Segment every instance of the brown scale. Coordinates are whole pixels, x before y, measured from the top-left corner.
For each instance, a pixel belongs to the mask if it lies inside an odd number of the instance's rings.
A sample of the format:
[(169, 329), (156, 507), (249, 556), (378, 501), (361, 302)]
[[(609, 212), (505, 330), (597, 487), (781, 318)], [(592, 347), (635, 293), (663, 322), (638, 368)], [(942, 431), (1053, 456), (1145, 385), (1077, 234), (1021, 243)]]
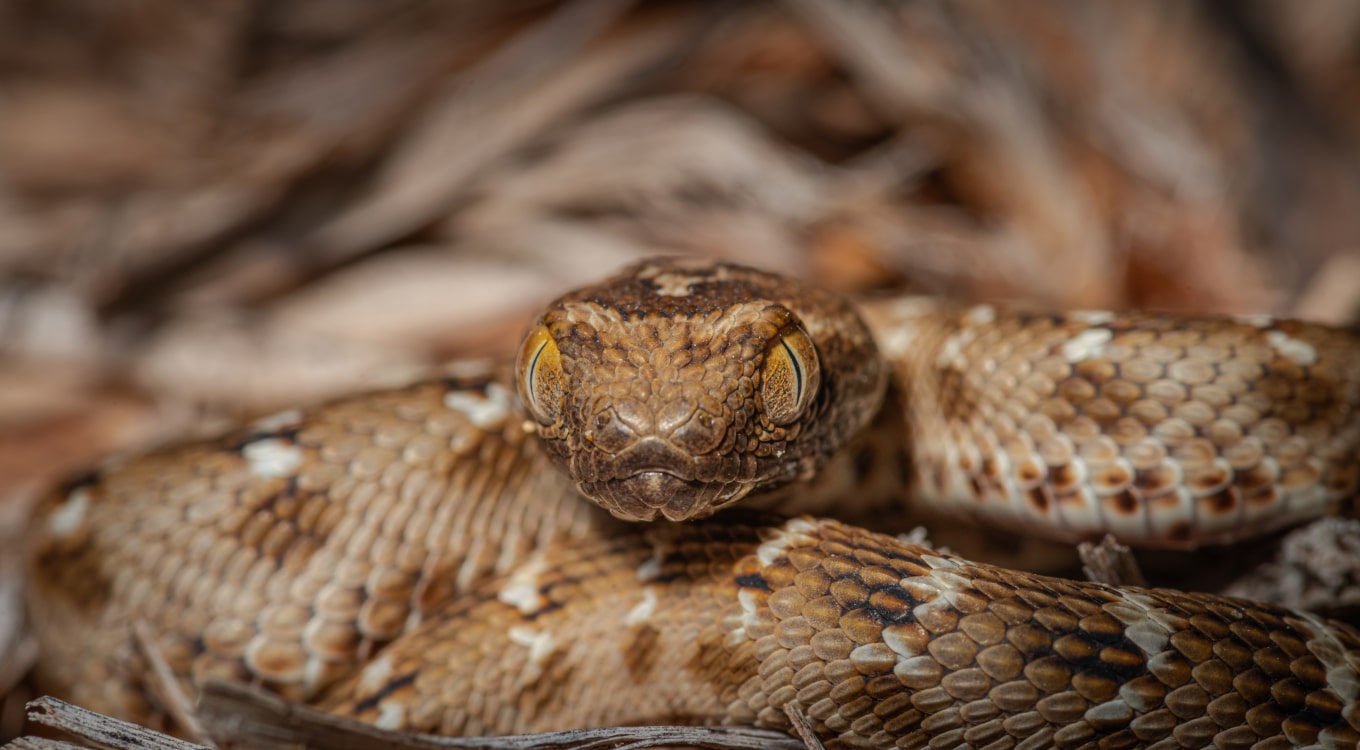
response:
[(1238, 540), (1342, 508), (1360, 489), (1360, 347), (1347, 331), (1285, 320), (1177, 319), (1101, 313), (1043, 316), (998, 312), (988, 308), (958, 309), (921, 300), (876, 302), (865, 306), (866, 316), (894, 370), (914, 448), (913, 497), (937, 511), (970, 515), (1073, 541), (1112, 533), (1129, 544), (1187, 547)]
[[(532, 385), (521, 372), (453, 377), (271, 417), (225, 438), (113, 463), (50, 498), (33, 520), (34, 570), (27, 600), (42, 652), (37, 674), (46, 689), (108, 714), (144, 720), (153, 714), (131, 625), (145, 622), (174, 671), (188, 683), (212, 674), (253, 680), (294, 697), (311, 698), (367, 663), (365, 677), (325, 699), (391, 726), (455, 726), (468, 733), (669, 720), (783, 725), (782, 705), (801, 706), (831, 744), (1073, 746), (1092, 741), (1234, 745), (1246, 732), (1307, 742), (1351, 738), (1356, 719), (1355, 631), (1302, 614), (1207, 597), (1076, 584), (944, 559), (846, 526), (800, 521), (797, 533), (716, 523), (638, 531), (583, 502), (532, 438), (512, 389), (566, 390), (570, 347), (560, 346)], [(634, 270), (623, 292), (578, 293), (574, 313), (600, 324), (613, 313), (641, 320), (650, 342), (631, 350), (618, 333), (599, 328), (610, 393), (653, 392), (640, 375), (683, 370), (720, 353), (713, 372), (668, 394), (716, 419), (705, 425), (695, 411), (670, 420), (671, 445), (741, 446), (746, 456), (695, 471), (725, 484), (728, 464), (753, 477), (819, 475), (751, 499), (786, 513), (838, 514), (883, 527), (897, 524), (902, 481), (921, 499), (962, 503), (964, 513), (1072, 538), (1090, 532), (1078, 522), (1096, 517), (1136, 542), (1171, 543), (1217, 539), (1314, 515), (1355, 494), (1360, 393), (1355, 339), (1337, 331), (1287, 322), (1178, 321), (1097, 315), (1031, 316), (952, 310), (923, 300), (866, 305), (869, 327), (846, 323), (849, 307), (829, 295), (741, 268), (656, 260)], [(702, 349), (660, 342), (661, 331), (722, 316), (721, 299), (740, 314), (738, 344), (708, 336)], [(889, 358), (898, 385), (885, 396), (870, 329)], [(736, 289), (774, 294), (763, 303), (723, 296)], [(654, 424), (666, 409), (646, 406)]]
[(480, 580), (507, 569), (550, 538), (574, 538), (595, 525), (611, 523), (548, 474), (526, 470), (543, 459), (527, 439), (517, 416), (487, 397), (487, 387), (499, 388), (503, 404), (509, 391), (485, 377), (434, 382), (344, 400), (211, 442), (191, 445), (113, 465), (52, 497), (37, 514), (30, 614), (44, 654), (38, 669), (39, 683), (94, 709), (122, 717), (148, 714), (140, 680), (144, 667), (131, 642), (131, 625), (140, 619), (150, 626), (175, 671), (193, 680), (212, 675), (256, 678), (288, 695), (304, 697), (351, 671), (359, 661)]
[[(533, 583), (544, 599), (529, 608), (489, 586), (481, 600), (430, 623), (324, 699), (322, 707), (394, 728), (455, 734), (545, 731), (607, 723), (681, 722), (789, 727), (782, 708), (790, 704), (805, 714), (828, 747), (1267, 747), (1360, 746), (1360, 632), (1346, 625), (1243, 600), (1061, 580), (977, 564), (834, 522), (802, 518), (772, 525), (744, 522), (646, 527), (572, 548), (554, 547)], [(642, 667), (631, 647), (643, 632), (654, 652)]]

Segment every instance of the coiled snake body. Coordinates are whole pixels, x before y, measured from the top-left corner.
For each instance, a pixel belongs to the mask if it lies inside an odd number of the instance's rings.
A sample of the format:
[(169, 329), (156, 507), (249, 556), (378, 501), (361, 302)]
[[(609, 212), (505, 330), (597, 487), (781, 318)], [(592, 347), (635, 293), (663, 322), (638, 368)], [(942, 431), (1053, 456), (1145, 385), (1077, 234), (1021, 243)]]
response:
[[(624, 521), (703, 518), (743, 498), (769, 512), (853, 513), (852, 501), (883, 509), (897, 496), (1071, 540), (1111, 531), (1127, 542), (1181, 546), (1239, 538), (1334, 510), (1355, 498), (1360, 461), (1360, 349), (1350, 333), (1286, 320), (1186, 320), (1101, 314), (1027, 315), (894, 299), (852, 307), (832, 294), (740, 266), (658, 259), (554, 302), (528, 337), (514, 372), (460, 368), (446, 378), (267, 418), (219, 441), (175, 448), (111, 466), (56, 495), (37, 513), (30, 609), (43, 652), (38, 674), (45, 686), (96, 710), (142, 719), (153, 713), (131, 625), (144, 622), (173, 671), (189, 682), (213, 675), (252, 680), (384, 727), (461, 734), (504, 733), (643, 722), (725, 723), (788, 727), (784, 706), (800, 709), (828, 747), (1360, 747), (1360, 633), (1348, 625), (1263, 604), (1212, 596), (1067, 581), (978, 564), (835, 521), (723, 512), (708, 520), (645, 524)], [(884, 493), (882, 477), (901, 474), (907, 485)]]

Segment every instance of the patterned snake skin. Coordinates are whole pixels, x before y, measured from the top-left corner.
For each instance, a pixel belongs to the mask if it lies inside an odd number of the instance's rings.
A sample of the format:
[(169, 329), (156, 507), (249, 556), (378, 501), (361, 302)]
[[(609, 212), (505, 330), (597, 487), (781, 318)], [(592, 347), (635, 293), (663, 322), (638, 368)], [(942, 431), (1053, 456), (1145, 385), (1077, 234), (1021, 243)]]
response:
[[(1360, 747), (1360, 633), (1348, 625), (1245, 600), (1059, 580), (970, 562), (833, 521), (761, 516), (730, 510), (698, 523), (628, 524), (582, 500), (582, 492), (622, 518), (701, 518), (739, 498), (777, 510), (848, 514), (847, 498), (886, 509), (901, 496), (1073, 540), (1111, 529), (1126, 541), (1176, 545), (1231, 539), (1334, 510), (1354, 498), (1360, 461), (1360, 348), (1350, 333), (1287, 321), (1173, 320), (1088, 314), (1045, 317), (895, 300), (862, 304), (865, 325), (833, 296), (741, 267), (656, 260), (554, 303), (528, 339), (516, 372), (460, 367), (446, 378), (269, 417), (222, 439), (112, 464), (52, 497), (36, 514), (30, 612), (41, 646), (40, 685), (99, 711), (146, 721), (156, 713), (131, 625), (145, 623), (171, 668), (189, 683), (212, 674), (250, 680), (388, 728), (479, 734), (651, 722), (755, 724), (786, 729), (785, 705), (803, 711), (827, 747)], [(905, 474), (906, 490), (882, 492), (882, 476)]]

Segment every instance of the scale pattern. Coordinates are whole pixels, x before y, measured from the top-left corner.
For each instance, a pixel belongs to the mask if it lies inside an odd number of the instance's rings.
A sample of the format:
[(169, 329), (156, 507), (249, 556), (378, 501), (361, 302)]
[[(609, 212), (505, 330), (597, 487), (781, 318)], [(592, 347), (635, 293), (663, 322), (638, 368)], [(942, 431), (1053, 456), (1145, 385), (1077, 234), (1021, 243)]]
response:
[(801, 710), (828, 747), (1035, 748), (1124, 747), (1203, 748), (1355, 747), (1360, 744), (1360, 632), (1343, 624), (1245, 600), (1054, 579), (978, 564), (835, 522), (798, 518), (778, 525), (754, 522), (653, 527), (572, 548), (554, 548), (528, 563), (480, 602), (450, 613), (386, 652), (353, 681), (339, 686), (323, 706), (390, 728), (458, 734), (496, 734), (553, 730), (600, 723), (704, 722), (788, 728), (784, 705)]
[(913, 497), (942, 512), (967, 515), (1069, 541), (1098, 538), (1108, 532), (1134, 545), (1188, 547), (1248, 538), (1330, 512), (1347, 511), (1360, 491), (1360, 344), (1350, 331), (1275, 318), (1193, 319), (1101, 313), (1050, 315), (1003, 313), (986, 306), (962, 309), (920, 299), (869, 304), (865, 310), (903, 395), (908, 433), (913, 436)]
[(355, 397), (313, 409), (279, 413), (223, 438), (111, 464), (52, 496), (38, 511), (32, 535), (35, 545), (28, 607), (42, 654), (37, 676), (42, 687), (110, 715), (145, 719), (151, 712), (142, 678), (146, 668), (132, 637), (135, 622), (147, 624), (173, 671), (191, 681), (211, 676), (256, 680), (291, 697), (306, 698), (353, 670), (372, 653), (487, 577), (506, 572), (551, 538), (572, 539), (613, 522), (539, 467), (544, 459), (525, 433), (505, 387), (488, 372), (442, 378), (403, 389)]
[[(518, 373), (463, 369), (449, 377), (270, 417), (226, 437), (112, 463), (49, 498), (35, 516), (28, 606), (42, 653), (37, 673), (43, 688), (109, 714), (145, 721), (156, 712), (132, 627), (141, 622), (185, 685), (212, 674), (243, 678), (390, 726), (476, 733), (649, 721), (783, 724), (783, 705), (802, 708), (832, 746), (1219, 747), (1357, 746), (1356, 633), (1344, 625), (1247, 601), (1066, 582), (967, 562), (829, 521), (715, 522), (647, 527), (625, 524), (584, 500), (554, 468), (512, 396)], [(897, 386), (888, 399), (906, 419), (882, 411), (867, 438), (826, 456), (848, 434), (799, 421), (799, 431), (823, 436), (808, 449), (792, 438), (777, 446), (799, 466), (831, 466), (812, 486), (794, 484), (765, 498), (787, 512), (855, 513), (883, 500), (882, 476), (903, 474), (915, 499), (1076, 539), (1111, 527), (1132, 541), (1209, 542), (1323, 513), (1355, 496), (1360, 417), (1360, 350), (1352, 333), (1282, 321), (1187, 320), (1090, 314), (1035, 316), (898, 301), (863, 306)], [(679, 313), (683, 296), (713, 277), (690, 265), (658, 274), (658, 260), (645, 267)], [(820, 336), (816, 304), (798, 307), (804, 331)], [(893, 422), (908, 429), (908, 460), (898, 466)], [(863, 403), (877, 403), (884, 376), (864, 378)], [(837, 415), (828, 400), (809, 413)]]

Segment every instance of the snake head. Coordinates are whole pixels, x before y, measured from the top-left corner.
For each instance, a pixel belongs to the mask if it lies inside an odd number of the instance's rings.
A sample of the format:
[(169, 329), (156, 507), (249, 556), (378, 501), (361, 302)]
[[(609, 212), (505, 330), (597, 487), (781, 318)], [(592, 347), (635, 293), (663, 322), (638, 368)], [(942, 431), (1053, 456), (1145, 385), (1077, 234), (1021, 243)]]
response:
[(847, 302), (836, 296), (780, 276), (730, 264), (681, 259), (659, 259), (638, 264), (597, 285), (571, 292), (552, 303), (526, 338), (515, 369), (519, 395), (546, 450), (585, 495), (621, 519), (635, 521), (700, 519), (746, 496), (762, 493), (810, 476), (870, 418), (881, 403), (885, 374), (868, 330)]

